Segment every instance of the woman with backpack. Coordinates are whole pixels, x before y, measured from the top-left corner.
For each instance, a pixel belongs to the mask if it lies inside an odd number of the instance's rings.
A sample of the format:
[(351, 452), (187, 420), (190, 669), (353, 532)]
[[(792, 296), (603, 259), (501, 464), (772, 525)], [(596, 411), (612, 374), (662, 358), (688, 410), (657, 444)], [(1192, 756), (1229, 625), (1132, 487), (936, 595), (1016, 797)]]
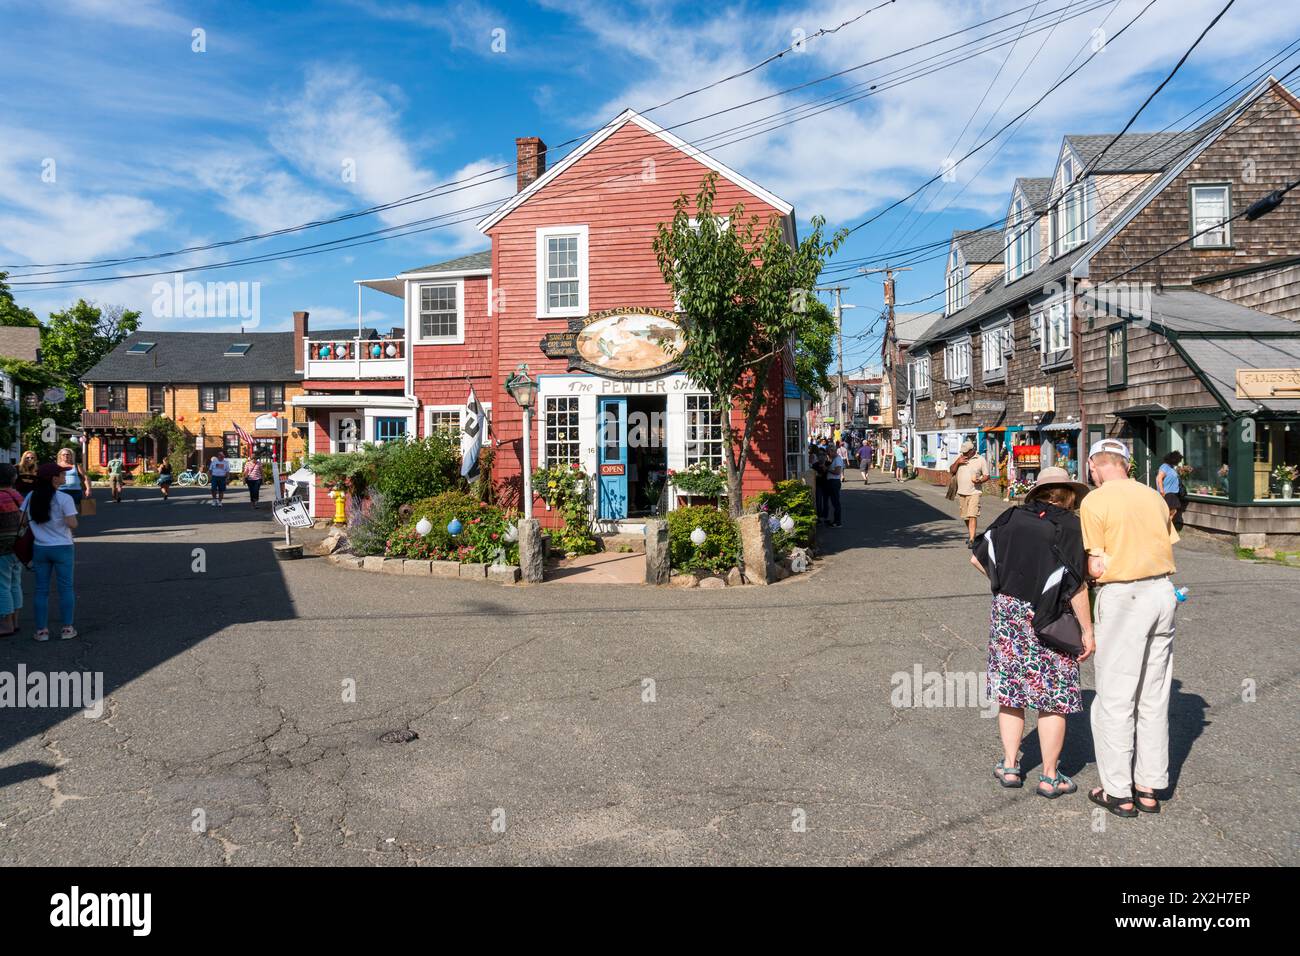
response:
[(0, 467), (0, 637), (9, 636), (17, 632), (17, 613), (23, 605), (22, 566), (13, 550), (21, 526), (23, 497), (12, 488), (18, 476), (17, 470), (12, 464), (2, 463)]
[(998, 727), (1004, 754), (993, 773), (1003, 788), (1022, 788), (1024, 776), (1018, 761), (1027, 707), (1038, 712), (1037, 726), (1043, 762), (1036, 793), (1050, 800), (1076, 792), (1078, 786), (1057, 767), (1066, 732), (1066, 715), (1082, 711), (1078, 664), (1095, 650), (1087, 586), (1087, 562), (1077, 509), (1090, 487), (1072, 479), (1063, 468), (1044, 468), (1020, 506), (1007, 509), (976, 541), (971, 563), (989, 578), (993, 594), (988, 655), (988, 697), (999, 705)]
[(45, 463), (38, 466), (34, 490), (25, 499), (22, 506), (26, 522), (32, 533), (32, 566), (35, 573), (33, 608), (36, 642), (49, 641), (48, 616), (49, 591), (52, 578), (56, 580), (62, 621), (61, 639), (73, 639), (78, 635), (73, 625), (75, 604), (73, 581), (74, 545), (72, 534), (78, 523), (75, 504), (70, 496), (59, 490), (64, 481), (65, 469), (57, 463)]

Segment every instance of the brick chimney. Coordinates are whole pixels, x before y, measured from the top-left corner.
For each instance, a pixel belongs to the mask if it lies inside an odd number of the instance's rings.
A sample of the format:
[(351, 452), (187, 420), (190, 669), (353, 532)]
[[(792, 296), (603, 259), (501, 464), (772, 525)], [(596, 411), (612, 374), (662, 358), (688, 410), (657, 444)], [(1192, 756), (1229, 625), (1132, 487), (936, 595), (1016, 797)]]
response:
[(294, 321), (294, 340), (295, 356), (294, 360), (295, 372), (299, 374), (305, 374), (305, 342), (308, 332), (308, 323), (309, 313), (305, 311), (295, 311), (293, 315)]
[(540, 138), (534, 137), (516, 138), (517, 160), (517, 191), (521, 192), (546, 172), (546, 145)]

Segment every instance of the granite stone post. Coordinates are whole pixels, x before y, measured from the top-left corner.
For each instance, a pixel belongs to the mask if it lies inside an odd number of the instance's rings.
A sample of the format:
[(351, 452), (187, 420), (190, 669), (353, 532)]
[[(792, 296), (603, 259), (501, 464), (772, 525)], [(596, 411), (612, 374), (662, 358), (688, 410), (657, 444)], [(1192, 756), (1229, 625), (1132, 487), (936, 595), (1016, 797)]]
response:
[(655, 585), (665, 585), (669, 583), (671, 571), (668, 530), (666, 521), (659, 519), (648, 519), (645, 523), (645, 583)]
[(744, 574), (749, 583), (765, 585), (772, 582), (774, 574), (773, 567), (774, 561), (771, 537), (767, 516), (763, 514), (743, 515), (738, 519), (741, 543)]
[(540, 524), (537, 519), (521, 519), (518, 524), (521, 577), (525, 583), (541, 583), (544, 578), (544, 552)]

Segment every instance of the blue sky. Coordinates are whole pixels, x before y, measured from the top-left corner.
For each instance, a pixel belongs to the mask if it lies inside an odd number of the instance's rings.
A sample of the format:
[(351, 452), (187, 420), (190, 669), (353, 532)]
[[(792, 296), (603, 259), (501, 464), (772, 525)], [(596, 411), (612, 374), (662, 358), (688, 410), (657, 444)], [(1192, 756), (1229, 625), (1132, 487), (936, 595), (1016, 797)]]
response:
[[(9, 92), (0, 119), (0, 262), (15, 267), (15, 284), (27, 264), (149, 255), (273, 230), (380, 204), (454, 180), (471, 180), (459, 191), (325, 228), (146, 263), (52, 277), (79, 281), (57, 288), (14, 286), (18, 300), (43, 315), (81, 297), (143, 310), (148, 327), (206, 330), (231, 327), (230, 321), (152, 315), (154, 278), (119, 278), (125, 273), (184, 268), (187, 280), (258, 282), (261, 330), (287, 329), (294, 309), (309, 309), (316, 328), (356, 321), (355, 279), (377, 277), (487, 246), (472, 221), (513, 190), (512, 162), (515, 136), (539, 135), (553, 147), (598, 127), (625, 107), (644, 109), (753, 65), (804, 36), (856, 16), (880, 1), (779, 3), (406, 2), (326, 0), (310, 3), (168, 3), (152, 0), (65, 0), (57, 6), (0, 0), (0, 87)], [(929, 177), (1021, 110), (1104, 37), (1105, 51), (1034, 111), (1009, 141), (995, 143), (906, 207), (853, 235), (839, 258), (861, 257), (941, 238), (1002, 216), (1014, 177), (1049, 174), (1062, 134), (1116, 131), (1226, 0), (1159, 0), (1124, 37), (1108, 40), (1147, 0), (895, 1), (831, 36), (815, 39), (763, 68), (649, 114), (676, 132), (795, 204), (801, 222), (822, 213), (832, 226), (857, 224)], [(1134, 128), (1159, 129), (1281, 48), (1278, 6), (1270, 0), (1239, 0)], [(755, 137), (728, 130), (761, 116), (841, 91), (1002, 27), (1007, 44), (932, 74)], [(204, 271), (203, 267), (435, 217), (470, 219), (407, 237), (283, 261)], [(879, 346), (853, 335), (869, 327), (881, 308), (880, 282), (850, 275), (847, 366), (869, 359)], [(982, 29), (795, 92), (780, 91), (1017, 9)], [(941, 259), (900, 278), (899, 302), (926, 296), (943, 285)], [(367, 321), (400, 323), (396, 300), (366, 292)], [(115, 277), (99, 285), (82, 281), (90, 274)]]

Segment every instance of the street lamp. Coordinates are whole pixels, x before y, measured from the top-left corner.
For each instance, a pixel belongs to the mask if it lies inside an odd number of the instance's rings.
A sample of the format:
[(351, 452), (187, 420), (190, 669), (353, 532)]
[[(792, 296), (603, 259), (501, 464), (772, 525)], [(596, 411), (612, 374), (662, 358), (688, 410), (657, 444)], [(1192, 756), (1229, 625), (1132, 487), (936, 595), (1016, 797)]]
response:
[(529, 376), (527, 363), (521, 363), (513, 374), (506, 379), (505, 388), (523, 411), (523, 481), (524, 515), (525, 519), (532, 519), (531, 451), (530, 447), (531, 413), (536, 401), (538, 382)]

